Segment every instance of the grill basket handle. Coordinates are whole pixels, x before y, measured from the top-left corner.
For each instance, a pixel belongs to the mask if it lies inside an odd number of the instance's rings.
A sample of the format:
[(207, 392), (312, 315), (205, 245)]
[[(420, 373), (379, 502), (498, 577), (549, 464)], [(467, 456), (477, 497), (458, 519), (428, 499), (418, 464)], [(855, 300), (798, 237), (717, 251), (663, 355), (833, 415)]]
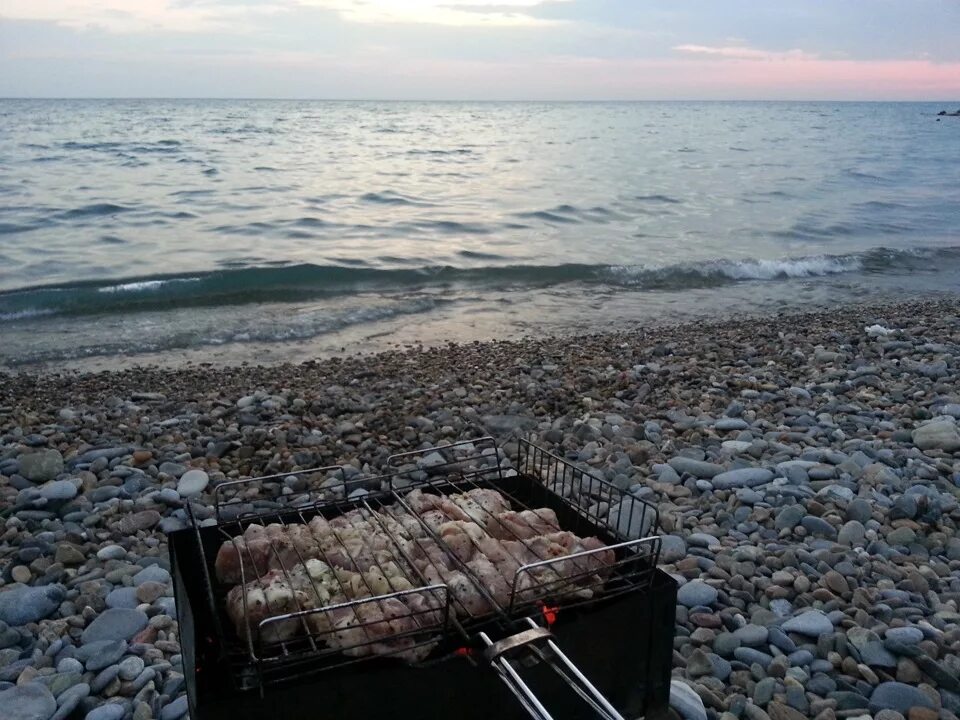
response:
[[(534, 720), (553, 720), (552, 715), (521, 676), (509, 655), (525, 648), (538, 659), (544, 662), (568, 684), (575, 693), (595, 711), (597, 717), (603, 720), (625, 720), (622, 716), (555, 643), (551, 632), (537, 624), (532, 618), (526, 618), (531, 628), (496, 642), (491, 641), (486, 633), (478, 633), (487, 646), (483, 654), (504, 683)], [(541, 644), (547, 651), (540, 648)]]

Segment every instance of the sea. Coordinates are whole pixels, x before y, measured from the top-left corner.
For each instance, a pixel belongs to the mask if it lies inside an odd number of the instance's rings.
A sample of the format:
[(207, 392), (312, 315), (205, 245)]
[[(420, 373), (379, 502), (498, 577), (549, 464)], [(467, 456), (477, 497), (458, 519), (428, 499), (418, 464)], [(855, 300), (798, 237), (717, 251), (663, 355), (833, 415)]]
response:
[(272, 100), (30, 100), (0, 99), (0, 368), (48, 367), (95, 369), (147, 364), (296, 362), (326, 355), (479, 340), (569, 335), (809, 310), (955, 293), (960, 287), (960, 118), (936, 117), (943, 104), (930, 103), (651, 102), (571, 103), (505, 102), (376, 102)]

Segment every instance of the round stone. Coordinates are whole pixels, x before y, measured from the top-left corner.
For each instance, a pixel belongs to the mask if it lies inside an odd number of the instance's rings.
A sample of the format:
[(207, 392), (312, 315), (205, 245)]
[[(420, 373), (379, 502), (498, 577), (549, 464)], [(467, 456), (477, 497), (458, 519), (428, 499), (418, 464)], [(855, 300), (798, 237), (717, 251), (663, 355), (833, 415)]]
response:
[(17, 587), (6, 591), (0, 590), (0, 620), (10, 626), (20, 626), (49, 617), (59, 606), (65, 597), (66, 589), (61, 585), (46, 585), (44, 586), (35, 586)]
[(122, 608), (111, 608), (102, 613), (83, 631), (81, 639), (84, 644), (102, 640), (127, 640), (144, 628), (148, 622), (147, 616), (141, 610)]
[(70, 657), (65, 657), (57, 665), (57, 671), (60, 673), (82, 673), (84, 670), (83, 664), (77, 659)]
[(3, 720), (47, 720), (55, 712), (57, 704), (50, 690), (38, 681), (20, 686), (15, 686), (0, 693), (0, 710)]
[(186, 714), (188, 709), (187, 696), (183, 695), (162, 708), (160, 715), (160, 720), (178, 720)]
[(105, 602), (108, 608), (136, 608), (139, 603), (137, 596), (137, 589), (133, 587), (119, 587), (111, 591), (106, 597)]
[(882, 683), (875, 688), (869, 699), (869, 709), (875, 713), (883, 709), (892, 709), (906, 715), (911, 707), (919, 707), (935, 709), (934, 705), (924, 692), (917, 688), (900, 682), (891, 681)]
[(151, 603), (158, 598), (164, 595), (166, 588), (165, 584), (152, 581), (147, 581), (136, 587), (135, 592), (136, 599), (141, 603)]
[(834, 626), (828, 617), (821, 610), (808, 610), (784, 622), (781, 627), (786, 632), (791, 632), (813, 637), (815, 637), (833, 632)]
[(866, 531), (864, 526), (859, 520), (848, 520), (841, 528), (838, 534), (837, 540), (838, 544), (850, 547), (862, 547), (865, 542), (865, 537)]
[(168, 583), (171, 577), (169, 572), (164, 568), (157, 565), (151, 565), (138, 572), (133, 578), (134, 585), (138, 586), (148, 582), (152, 582), (164, 584)]
[(745, 646), (754, 647), (761, 645), (767, 642), (768, 636), (768, 631), (766, 627), (761, 626), (754, 624), (749, 624), (734, 631), (733, 635), (738, 638), (741, 644)]
[(186, 471), (181, 477), (177, 484), (177, 491), (181, 497), (190, 497), (201, 494), (209, 482), (209, 476), (205, 471), (197, 469)]
[(74, 483), (68, 480), (61, 480), (47, 482), (39, 488), (40, 495), (49, 501), (54, 502), (66, 502), (76, 497), (78, 491)]
[(123, 705), (118, 703), (109, 703), (98, 706), (86, 714), (85, 720), (122, 720), (125, 714), (125, 710)]
[(119, 663), (119, 677), (123, 680), (129, 681), (134, 679), (143, 671), (145, 664), (143, 659), (137, 656), (128, 656)]
[[(680, 680), (671, 680), (669, 699), (669, 705), (684, 720), (707, 720), (706, 710), (702, 700), (696, 692), (686, 683)], [(166, 718), (161, 718), (161, 720), (173, 720)]]
[(47, 449), (20, 456), (19, 474), (33, 482), (44, 482), (55, 479), (64, 469), (63, 457), (60, 452), (52, 449)]
[(94, 642), (81, 646), (77, 653), (77, 659), (85, 663), (87, 671), (99, 671), (114, 664), (126, 653), (127, 645), (126, 640), (105, 640)]
[(710, 606), (717, 600), (718, 592), (715, 588), (700, 580), (693, 580), (680, 587), (677, 598), (680, 603), (687, 607)]
[(884, 637), (906, 644), (916, 644), (923, 640), (924, 636), (922, 631), (918, 628), (909, 626), (905, 627), (890, 628), (886, 632)]

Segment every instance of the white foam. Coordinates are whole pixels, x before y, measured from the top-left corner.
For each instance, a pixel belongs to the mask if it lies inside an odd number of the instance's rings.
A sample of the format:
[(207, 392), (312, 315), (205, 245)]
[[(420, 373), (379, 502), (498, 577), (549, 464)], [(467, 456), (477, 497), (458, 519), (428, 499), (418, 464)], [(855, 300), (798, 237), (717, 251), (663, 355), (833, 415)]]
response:
[(0, 313), (0, 322), (9, 322), (36, 317), (46, 316), (54, 314), (55, 311), (51, 309), (37, 309), (29, 308), (24, 310), (7, 313)]
[(98, 292), (106, 293), (154, 291), (165, 285), (177, 283), (194, 282), (198, 282), (201, 278), (178, 278), (166, 280), (149, 280), (126, 283), (98, 288)]
[(706, 279), (722, 277), (732, 280), (773, 280), (783, 278), (800, 278), (854, 272), (863, 268), (862, 258), (856, 256), (814, 256), (810, 257), (778, 260), (717, 260), (658, 267), (644, 266), (612, 266), (607, 271), (618, 279), (642, 283), (646, 275), (662, 280), (675, 274), (680, 277), (698, 275)]
[(840, 257), (817, 256), (805, 258), (778, 260), (761, 260), (721, 261), (716, 264), (716, 268), (723, 274), (732, 279), (739, 280), (755, 279), (760, 280), (769, 280), (783, 277), (798, 278), (829, 275), (856, 271), (862, 269), (862, 261), (856, 257)]

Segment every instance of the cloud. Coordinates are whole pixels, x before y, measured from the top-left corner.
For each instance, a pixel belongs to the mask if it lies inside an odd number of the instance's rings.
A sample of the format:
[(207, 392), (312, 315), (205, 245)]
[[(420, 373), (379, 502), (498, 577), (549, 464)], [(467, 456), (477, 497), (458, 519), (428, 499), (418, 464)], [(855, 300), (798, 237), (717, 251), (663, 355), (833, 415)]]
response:
[(260, 0), (253, 2), (238, 2), (234, 0), (3, 0), (0, 10), (0, 18), (52, 22), (64, 27), (79, 29), (99, 29), (114, 33), (173, 32), (245, 32), (257, 29), (257, 22), (267, 16), (289, 12), (301, 8), (313, 8), (334, 12), (344, 21), (368, 24), (393, 24), (400, 23), (448, 26), (501, 27), (545, 26), (561, 24), (562, 21), (540, 18), (531, 13), (538, 7), (570, 0)]
[(299, 0), (299, 4), (336, 11), (344, 20), (361, 23), (408, 23), (451, 26), (484, 26), (489, 27), (555, 25), (561, 21), (540, 18), (530, 14), (533, 9), (553, 3), (570, 0)]
[(731, 46), (707, 46), (691, 44), (683, 44), (672, 47), (674, 51), (690, 55), (711, 56), (729, 59), (765, 61), (800, 60), (817, 60), (819, 56), (799, 49), (794, 49), (782, 52), (776, 52), (757, 49), (746, 46), (735, 45)]
[(212, 3), (203, 5), (178, 3), (168, 0), (3, 0), (0, 10), (0, 19), (44, 21), (75, 29), (97, 29), (115, 33), (170, 32), (198, 32), (255, 29), (257, 19), (286, 11), (289, 7), (282, 2), (267, 2), (260, 4)]

